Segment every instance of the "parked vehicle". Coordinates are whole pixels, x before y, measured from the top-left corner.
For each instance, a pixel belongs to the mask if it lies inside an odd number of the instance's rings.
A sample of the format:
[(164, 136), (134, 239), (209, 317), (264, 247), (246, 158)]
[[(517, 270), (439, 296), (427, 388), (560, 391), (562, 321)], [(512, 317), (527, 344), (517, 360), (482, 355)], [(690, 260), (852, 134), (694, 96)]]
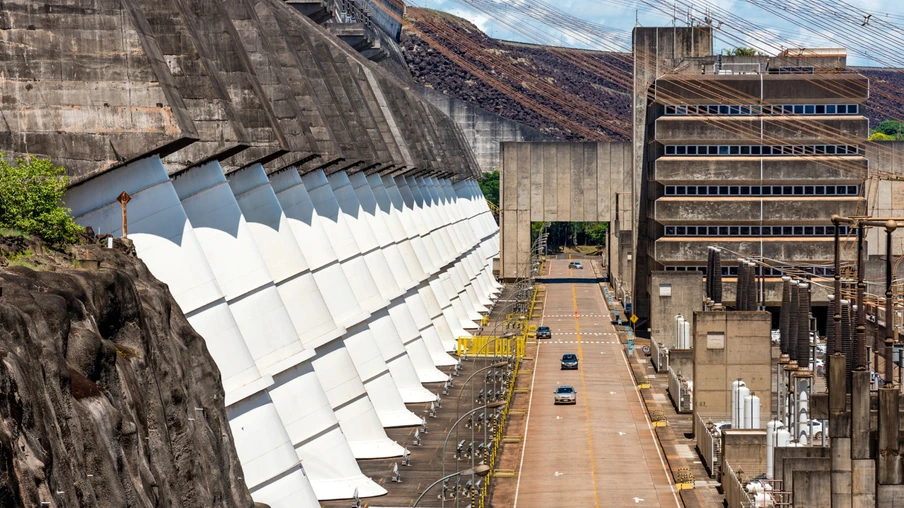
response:
[(538, 326), (536, 334), (537, 339), (551, 339), (551, 331), (550, 327), (546, 326)]
[(568, 266), (569, 269), (583, 269), (583, 266), (581, 262), (575, 261), (571, 261)]
[(561, 370), (578, 370), (578, 357), (574, 354), (563, 354), (561, 361)]
[[(823, 434), (827, 429), (827, 424), (825, 427), (822, 421), (818, 420), (810, 420), (807, 425), (802, 426), (800, 434), (798, 437), (799, 438), (809, 437), (811, 425), (812, 427), (813, 442), (821, 441)], [(812, 441), (808, 439), (808, 442)]]
[(558, 387), (554, 393), (554, 397), (555, 404), (576, 404), (576, 390), (571, 386), (564, 385)]

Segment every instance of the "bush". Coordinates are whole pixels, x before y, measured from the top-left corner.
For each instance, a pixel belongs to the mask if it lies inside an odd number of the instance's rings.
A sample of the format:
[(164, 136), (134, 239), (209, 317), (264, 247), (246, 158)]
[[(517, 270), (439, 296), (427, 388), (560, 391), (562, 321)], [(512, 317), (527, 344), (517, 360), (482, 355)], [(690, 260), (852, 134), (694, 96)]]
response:
[(500, 174), (498, 170), (492, 172), (484, 173), (478, 181), (480, 187), (486, 199), (498, 207), (499, 205), (499, 190)]
[(50, 160), (39, 158), (19, 158), (11, 162), (0, 152), (0, 227), (18, 230), (30, 235), (36, 235), (52, 246), (60, 247), (66, 244), (77, 242), (82, 229), (69, 214), (70, 210), (62, 206), (62, 198), (68, 184), (68, 177), (64, 168), (53, 164)]

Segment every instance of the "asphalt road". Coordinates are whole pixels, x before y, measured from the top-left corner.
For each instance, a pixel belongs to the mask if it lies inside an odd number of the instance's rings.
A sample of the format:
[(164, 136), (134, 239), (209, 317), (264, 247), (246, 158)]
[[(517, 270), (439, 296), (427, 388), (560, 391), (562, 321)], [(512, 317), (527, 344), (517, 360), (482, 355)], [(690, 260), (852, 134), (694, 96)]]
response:
[[(568, 269), (568, 261), (555, 259), (551, 263), (542, 323), (552, 328), (552, 339), (539, 341), (535, 362), (525, 440), (514, 504), (516, 508), (582, 507), (681, 506), (633, 379), (620, 342), (593, 271), (586, 260), (584, 270)], [(553, 405), (553, 392), (558, 385), (572, 385), (578, 392), (576, 405)], [(580, 361), (579, 370), (560, 370), (560, 358), (567, 353), (578, 354)]]

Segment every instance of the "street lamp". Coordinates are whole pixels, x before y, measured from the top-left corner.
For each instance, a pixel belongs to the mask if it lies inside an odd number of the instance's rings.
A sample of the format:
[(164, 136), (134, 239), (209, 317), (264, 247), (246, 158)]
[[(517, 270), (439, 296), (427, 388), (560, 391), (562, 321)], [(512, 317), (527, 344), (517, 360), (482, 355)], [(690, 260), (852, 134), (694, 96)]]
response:
[(445, 473), (444, 464), (447, 444), (448, 440), (451, 436), (452, 432), (465, 417), (478, 411), (484, 409), (493, 409), (501, 407), (505, 405), (505, 401), (495, 401), (484, 405), (470, 410), (465, 413), (450, 427), (444, 440), (442, 451), (442, 473)]
[(426, 493), (435, 486), (440, 483), (456, 476), (475, 476), (484, 477), (489, 474), (491, 468), (483, 463), (473, 468), (450, 474), (439, 479), (430, 485), (422, 492), (413, 505), (413, 507), (417, 507), (419, 503)]

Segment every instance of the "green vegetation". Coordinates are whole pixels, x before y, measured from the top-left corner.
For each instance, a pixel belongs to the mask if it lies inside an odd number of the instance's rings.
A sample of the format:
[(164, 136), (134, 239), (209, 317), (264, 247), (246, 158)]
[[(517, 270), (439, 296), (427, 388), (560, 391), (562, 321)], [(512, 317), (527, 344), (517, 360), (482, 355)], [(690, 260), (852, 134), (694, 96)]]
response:
[(876, 129), (873, 130), (869, 140), (872, 141), (887, 141), (904, 140), (904, 122), (889, 119), (880, 122)]
[(52, 246), (59, 247), (69, 243), (75, 243), (83, 230), (69, 214), (70, 210), (62, 206), (62, 198), (68, 184), (68, 177), (63, 167), (53, 165), (50, 160), (39, 158), (19, 158), (11, 162), (0, 152), (0, 228), (17, 231), (21, 234), (36, 235)]
[[(549, 226), (549, 238), (547, 243), (551, 252), (559, 250), (564, 247), (591, 246), (595, 247), (592, 251), (603, 248), (606, 243), (606, 237), (609, 224), (605, 222), (551, 222)], [(544, 223), (534, 222), (531, 226), (531, 238), (532, 244), (543, 230)]]
[(727, 48), (723, 50), (724, 54), (728, 56), (762, 56), (762, 54), (753, 48), (747, 47), (736, 47), (738, 48), (728, 49)]
[(499, 186), (500, 174), (498, 170), (492, 172), (484, 173), (480, 180), (478, 182), (483, 193), (486, 199), (492, 203), (497, 207), (499, 206)]

